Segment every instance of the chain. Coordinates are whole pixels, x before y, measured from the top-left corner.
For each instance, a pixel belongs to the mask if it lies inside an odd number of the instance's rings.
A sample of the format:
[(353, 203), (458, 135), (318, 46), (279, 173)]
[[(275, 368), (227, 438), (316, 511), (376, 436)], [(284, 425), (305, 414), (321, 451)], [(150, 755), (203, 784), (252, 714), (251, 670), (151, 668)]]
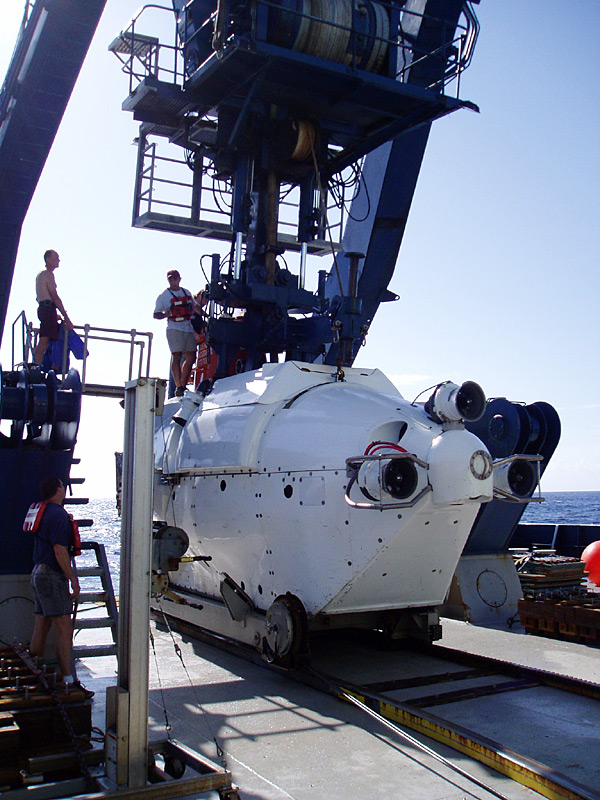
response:
[(90, 788), (96, 785), (92, 776), (82, 751), (77, 740), (77, 736), (63, 704), (56, 689), (51, 687), (43, 670), (37, 668), (31, 657), (24, 649), (17, 645), (12, 645), (12, 649), (18, 655), (28, 668), (36, 677), (42, 688), (51, 695), (57, 707), (74, 748), (79, 765), (81, 774), (84, 778), (86, 783)]

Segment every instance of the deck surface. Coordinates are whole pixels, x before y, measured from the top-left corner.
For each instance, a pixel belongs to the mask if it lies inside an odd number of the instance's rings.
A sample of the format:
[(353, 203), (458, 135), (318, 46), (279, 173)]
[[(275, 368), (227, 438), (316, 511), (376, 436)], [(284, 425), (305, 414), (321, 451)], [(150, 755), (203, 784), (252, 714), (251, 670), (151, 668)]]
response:
[[(174, 635), (181, 648), (185, 670), (168, 633), (155, 629), (155, 647), (161, 676), (159, 682), (154, 655), (150, 653), (151, 688), (149, 730), (151, 739), (165, 739), (165, 705), (172, 736), (219, 763), (216, 739), (243, 798), (249, 800), (386, 798), (405, 800), (462, 800), (469, 797), (486, 799), (493, 796), (410, 745), (363, 712), (332, 697), (204, 643)], [(474, 700), (434, 707), (435, 714), (477, 730), (564, 773), (588, 787), (600, 786), (600, 768), (594, 754), (600, 753), (600, 703), (577, 696), (562, 697), (559, 706), (551, 688), (541, 687), (486, 698), (484, 715)], [(486, 629), (446, 619), (442, 644), (600, 683), (600, 659), (598, 649), (573, 643), (542, 639), (515, 632)], [(343, 676), (355, 682), (375, 682), (401, 670), (403, 678), (422, 669), (419, 655), (402, 651), (382, 651), (362, 646), (351, 648), (336, 638), (314, 644), (313, 662), (318, 669)], [(537, 793), (427, 738), (423, 742), (511, 800), (541, 797)], [(80, 665), (79, 678), (95, 689), (114, 681), (115, 658), (96, 658)], [(104, 700), (99, 691), (94, 701), (94, 723), (104, 730)], [(535, 713), (534, 733), (522, 723)]]

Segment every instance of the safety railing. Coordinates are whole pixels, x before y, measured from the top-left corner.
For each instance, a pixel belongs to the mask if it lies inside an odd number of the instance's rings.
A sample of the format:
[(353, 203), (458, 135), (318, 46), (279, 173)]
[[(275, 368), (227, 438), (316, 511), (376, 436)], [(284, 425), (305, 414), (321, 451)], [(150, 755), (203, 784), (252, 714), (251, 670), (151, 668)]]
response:
[[(357, 11), (349, 0), (323, 6), (331, 11), (329, 19), (305, 12), (310, 5), (294, 8), (272, 0), (256, 0), (250, 14), (246, 7), (220, 2), (206, 18), (198, 19), (200, 4), (187, 2), (176, 21), (172, 7), (146, 3), (137, 13), (128, 26), (108, 47), (121, 61), (123, 71), (129, 75), (129, 93), (133, 92), (138, 82), (150, 77), (181, 85), (209, 57), (226, 49), (229, 43), (252, 40), (276, 45), (347, 65), (352, 69), (363, 69), (384, 74), (400, 82), (410, 82), (412, 69), (426, 67), (430, 79), (426, 87), (441, 92), (456, 79), (456, 93), (458, 97), (460, 76), (470, 63), (479, 31), (479, 24), (469, 1), (465, 1), (458, 25), (452, 27), (437, 17), (401, 7), (393, 0), (378, 0)], [(142, 17), (152, 10), (167, 12), (174, 21), (168, 43), (140, 32)], [(436, 46), (420, 46), (418, 32), (422, 25), (440, 30)]]
[[(192, 164), (179, 147), (161, 141), (160, 148), (155, 140), (141, 132), (139, 143), (139, 159), (134, 199), (133, 222), (138, 227), (167, 227), (172, 230), (197, 236), (200, 228), (202, 235), (229, 241), (233, 232), (231, 217), (233, 189), (231, 179), (218, 176), (209, 161), (196, 156), (196, 165)], [(314, 253), (331, 252), (331, 248), (338, 250), (341, 245), (341, 237), (346, 218), (345, 204), (330, 193), (325, 194), (325, 213), (320, 203), (321, 218), (315, 240), (309, 242), (309, 250)], [(299, 188), (283, 185), (280, 196), (278, 226), (278, 238), (290, 249), (300, 250), (300, 243), (296, 240)]]
[[(98, 327), (87, 324), (80, 326), (74, 326), (73, 331), (78, 335), (81, 354), (81, 372), (82, 390), (84, 394), (93, 394), (101, 396), (113, 396), (122, 393), (124, 383), (135, 378), (146, 377), (150, 374), (150, 366), (153, 334), (149, 332), (141, 332), (134, 329), (127, 330)], [(128, 368), (126, 376), (117, 384), (91, 383), (88, 379), (88, 362), (92, 342), (106, 342), (116, 344), (124, 344), (129, 346)], [(28, 322), (24, 311), (18, 315), (12, 326), (12, 370), (21, 365), (34, 363), (34, 353), (39, 337), (39, 330), (32, 322)], [(56, 350), (52, 356), (51, 368), (64, 379), (68, 371), (70, 363), (70, 351), (68, 335), (62, 325), (58, 340), (61, 344), (60, 358), (56, 359)], [(21, 359), (17, 354), (19, 339), (22, 347)]]
[[(129, 76), (129, 94), (132, 94), (137, 84), (149, 76), (179, 85), (184, 77), (184, 69), (183, 52), (177, 41), (177, 27), (172, 6), (150, 3), (141, 7), (126, 28), (109, 45), (109, 51), (115, 54), (121, 63), (123, 72)], [(171, 30), (170, 41), (164, 42), (153, 36), (148, 36), (140, 31), (140, 18), (152, 10), (168, 13), (172, 24), (167, 28)]]

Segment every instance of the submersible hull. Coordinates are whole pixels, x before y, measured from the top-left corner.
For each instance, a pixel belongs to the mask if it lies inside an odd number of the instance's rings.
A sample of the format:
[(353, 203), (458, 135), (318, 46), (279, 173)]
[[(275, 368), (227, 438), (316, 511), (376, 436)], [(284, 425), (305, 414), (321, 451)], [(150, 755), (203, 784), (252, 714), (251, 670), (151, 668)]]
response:
[(357, 624), (380, 612), (433, 611), (443, 600), (479, 507), (493, 497), (492, 461), (484, 445), (459, 422), (436, 423), (422, 405), (408, 403), (379, 370), (346, 369), (342, 379), (335, 368), (295, 362), (265, 365), (261, 370), (219, 380), (207, 397), (189, 391), (184, 399), (167, 402), (155, 432), (155, 517), (184, 530), (189, 538), (187, 557), (210, 558), (182, 564), (170, 574), (170, 592), (222, 599), (225, 575), (257, 612), (267, 612), (278, 598), (291, 595), (300, 602), (310, 626)]

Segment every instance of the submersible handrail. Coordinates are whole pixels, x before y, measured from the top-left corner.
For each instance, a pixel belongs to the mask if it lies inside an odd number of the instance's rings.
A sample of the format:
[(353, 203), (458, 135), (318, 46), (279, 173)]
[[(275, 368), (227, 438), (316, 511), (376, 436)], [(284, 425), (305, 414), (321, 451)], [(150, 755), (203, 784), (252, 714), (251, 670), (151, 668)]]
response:
[(24, 311), (21, 311), (12, 324), (12, 344), (11, 348), (12, 366), (13, 371), (17, 362), (15, 355), (15, 329), (20, 320), (21, 322), (21, 336), (23, 355), (23, 362), (28, 362), (28, 353), (32, 352), (33, 348), (31, 340), (32, 334), (31, 326), (28, 322)]

